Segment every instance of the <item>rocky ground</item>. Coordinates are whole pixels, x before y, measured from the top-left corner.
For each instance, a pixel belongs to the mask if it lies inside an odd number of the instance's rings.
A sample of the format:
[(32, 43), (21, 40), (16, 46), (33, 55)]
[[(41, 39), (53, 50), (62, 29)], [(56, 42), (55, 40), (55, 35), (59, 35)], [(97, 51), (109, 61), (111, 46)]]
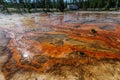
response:
[(68, 13), (50, 13), (46, 14), (44, 13), (28, 14), (20, 15), (16, 14), (10, 15), (6, 15), (0, 14), (0, 72), (0, 80), (120, 80), (120, 39), (120, 13), (118, 12), (93, 12), (95, 13), (87, 12), (70, 12)]

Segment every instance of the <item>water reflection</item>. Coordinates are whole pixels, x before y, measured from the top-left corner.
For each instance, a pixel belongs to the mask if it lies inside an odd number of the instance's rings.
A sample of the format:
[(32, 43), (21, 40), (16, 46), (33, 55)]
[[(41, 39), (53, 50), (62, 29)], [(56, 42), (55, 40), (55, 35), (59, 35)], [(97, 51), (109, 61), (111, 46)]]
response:
[[(109, 30), (109, 29), (107, 28), (112, 28), (110, 29), (110, 30), (114, 30), (116, 29), (115, 26), (116, 27), (119, 26), (120, 22), (120, 16), (119, 14), (105, 13), (84, 13), (76, 12), (72, 12), (70, 13), (60, 13), (62, 14), (55, 13), (51, 13), (41, 14), (41, 13), (31, 17), (32, 18), (28, 18), (23, 21), (23, 24), (22, 24), (18, 22), (16, 25), (19, 30), (18, 32), (23, 31), (24, 29), (26, 26), (31, 30), (29, 31), (34, 30), (38, 30), (38, 29), (42, 31), (44, 30), (45, 32), (47, 31), (54, 30), (51, 28), (56, 27), (70, 27), (68, 28), (75, 26), (87, 25), (87, 26), (83, 26), (87, 28), (88, 28), (89, 25), (90, 28), (91, 24), (92, 26), (97, 25), (101, 29), (105, 28), (105, 30)], [(20, 27), (22, 29), (19, 29), (19, 25)], [(79, 27), (79, 28), (83, 28), (84, 27)], [(21, 27), (22, 25), (23, 27), (23, 28)], [(113, 29), (112, 27), (115, 27)], [(25, 29), (25, 30), (29, 30), (27, 29)]]
[(61, 24), (62, 25), (64, 23), (74, 23), (83, 24), (87, 24), (102, 23), (113, 23), (120, 24), (120, 15), (119, 14), (105, 13), (81, 13), (75, 12), (77, 13), (73, 12), (75, 13), (64, 13), (63, 15), (57, 14), (49, 14), (45, 16), (41, 15), (40, 18), (36, 17), (35, 18), (35, 22), (41, 24), (46, 24), (51, 23), (53, 25), (57, 25)]
[[(95, 23), (112, 23), (110, 22), (116, 23), (117, 20), (118, 25), (120, 22), (120, 15), (116, 14), (104, 13), (70, 13), (72, 14), (68, 13), (70, 14), (67, 13), (65, 14), (64, 15), (64, 20), (63, 18), (64, 22), (80, 23), (82, 24), (86, 24), (90, 23), (88, 24)], [(116, 21), (114, 21), (115, 19)]]

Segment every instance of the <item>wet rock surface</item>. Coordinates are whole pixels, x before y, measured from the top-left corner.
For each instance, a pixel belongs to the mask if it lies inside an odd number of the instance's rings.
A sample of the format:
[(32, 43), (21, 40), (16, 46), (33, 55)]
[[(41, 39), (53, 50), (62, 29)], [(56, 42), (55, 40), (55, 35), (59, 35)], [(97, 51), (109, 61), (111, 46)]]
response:
[[(120, 30), (119, 20), (120, 16), (117, 14), (112, 14), (104, 13), (106, 14), (99, 13), (101, 14), (81, 13), (66, 13), (61, 15), (53, 14), (31, 14), (30, 16), (23, 19), (18, 23), (16, 23), (16, 27), (12, 28), (11, 30), (7, 29), (7, 31), (2, 29), (0, 32), (1, 45), (4, 44), (5, 46), (1, 46), (0, 49), (0, 56), (2, 60), (0, 60), (0, 63), (2, 63), (1, 70), (1, 74), (6, 78), (1, 80), (58, 80), (120, 80), (120, 45), (120, 34), (119, 30)], [(92, 29), (96, 30), (96, 33), (92, 33), (91, 30)], [(104, 17), (110, 18), (109, 17), (112, 19), (104, 19)]]

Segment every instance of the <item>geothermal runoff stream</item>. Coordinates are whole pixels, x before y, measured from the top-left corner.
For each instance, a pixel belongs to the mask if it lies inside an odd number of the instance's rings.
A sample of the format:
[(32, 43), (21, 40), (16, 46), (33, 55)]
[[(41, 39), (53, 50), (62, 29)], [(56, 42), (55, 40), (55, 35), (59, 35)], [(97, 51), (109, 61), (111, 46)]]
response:
[[(3, 15), (2, 16), (6, 17), (6, 22), (4, 22), (5, 20), (0, 15), (1, 19), (0, 17), (1, 22), (3, 21), (0, 26), (0, 62), (0, 80), (120, 80), (120, 24), (120, 13), (112, 12), (113, 13), (107, 12), (102, 13), (96, 12), (97, 13), (85, 12), (70, 12), (68, 13), (39, 13), (19, 15), (13, 14), (12, 16), (8, 15), (7, 16)], [(16, 19), (15, 19), (11, 17), (16, 17)], [(21, 18), (18, 17), (20, 16)]]

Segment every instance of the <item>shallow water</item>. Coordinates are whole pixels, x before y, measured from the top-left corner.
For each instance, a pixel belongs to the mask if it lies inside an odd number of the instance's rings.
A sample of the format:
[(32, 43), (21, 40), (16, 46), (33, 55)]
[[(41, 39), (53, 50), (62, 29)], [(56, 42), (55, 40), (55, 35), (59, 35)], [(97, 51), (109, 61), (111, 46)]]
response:
[[(120, 61), (120, 31), (119, 33), (120, 27), (120, 15), (118, 14), (106, 13), (88, 13), (72, 12), (70, 13), (65, 13), (57, 14), (59, 13), (37, 14), (32, 14), (27, 17), (26, 16), (19, 22), (14, 22), (15, 26), (13, 28), (9, 29), (1, 29), (0, 34), (0, 38), (1, 40), (0, 45), (3, 47), (0, 47), (0, 56), (2, 60), (0, 62), (2, 64), (1, 67), (2, 74), (4, 74), (6, 80), (45, 80), (81, 80), (79, 79), (86, 80), (90, 80), (94, 79), (97, 80), (101, 80), (101, 75), (103, 80), (104, 79), (114, 80), (120, 79), (119, 74), (120, 69), (119, 65)], [(91, 29), (95, 29), (97, 33), (95, 33), (91, 32)], [(109, 78), (105, 76), (104, 75), (110, 76), (109, 77)], [(93, 71), (91, 70), (94, 69)], [(90, 75), (92, 76), (87, 76)]]

